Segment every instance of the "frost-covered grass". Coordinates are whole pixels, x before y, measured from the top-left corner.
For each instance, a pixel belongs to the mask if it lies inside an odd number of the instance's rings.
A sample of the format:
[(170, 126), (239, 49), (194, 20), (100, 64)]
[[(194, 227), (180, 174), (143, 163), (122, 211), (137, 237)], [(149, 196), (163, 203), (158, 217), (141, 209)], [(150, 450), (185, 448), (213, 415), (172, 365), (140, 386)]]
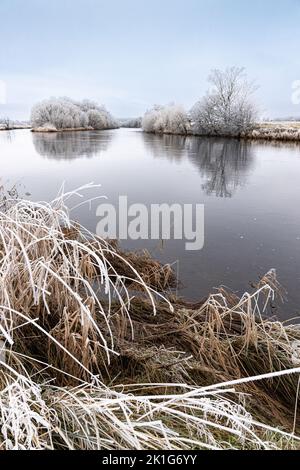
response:
[(245, 137), (253, 139), (259, 139), (275, 141), (283, 141), (300, 142), (300, 123), (291, 121), (289, 122), (264, 122), (257, 125), (255, 127), (250, 133), (246, 133)]
[(268, 302), (279, 288), (273, 271), (260, 281), (253, 293), (246, 294), (240, 299), (221, 290), (200, 304), (190, 305), (182, 300), (166, 298), (161, 292), (172, 279), (169, 268), (163, 268), (149, 258), (121, 253), (115, 245), (95, 236), (70, 219), (66, 204), (76, 193), (62, 194), (50, 204), (6, 199), (0, 212), (0, 449), (224, 449), (229, 448), (254, 449), (299, 448), (298, 432), (300, 427), (297, 402), (300, 366), (298, 349), (300, 332), (298, 328), (264, 320), (260, 316)]

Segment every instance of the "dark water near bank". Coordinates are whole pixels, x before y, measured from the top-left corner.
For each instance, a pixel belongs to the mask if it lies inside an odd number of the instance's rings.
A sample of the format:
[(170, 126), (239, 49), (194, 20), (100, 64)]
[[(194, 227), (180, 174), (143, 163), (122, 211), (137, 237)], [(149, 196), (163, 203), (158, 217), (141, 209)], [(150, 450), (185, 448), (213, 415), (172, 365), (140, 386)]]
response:
[[(36, 200), (49, 200), (55, 197), (62, 182), (66, 181), (66, 189), (73, 189), (88, 182), (101, 183), (102, 188), (88, 191), (87, 196), (107, 195), (109, 202), (116, 204), (120, 195), (128, 195), (129, 203), (197, 203), (205, 205), (205, 246), (201, 252), (186, 252), (184, 241), (168, 241), (162, 246), (156, 241), (121, 242), (124, 248), (148, 248), (152, 254), (163, 262), (175, 263), (184, 286), (180, 293), (192, 299), (199, 299), (221, 284), (241, 293), (250, 288), (250, 283), (256, 280), (271, 268), (277, 268), (278, 278), (288, 291), (288, 300), (277, 313), (283, 318), (290, 318), (300, 313), (300, 147), (284, 144), (242, 143), (235, 140), (223, 140), (146, 135), (137, 130), (122, 130), (66, 133), (62, 134), (33, 134), (27, 131), (0, 132), (1, 183), (9, 187), (18, 182), (20, 195), (30, 192), (30, 198)], [(98, 203), (94, 202), (91, 210), (85, 205), (75, 211), (73, 215), (94, 232), (98, 221), (95, 212)]]

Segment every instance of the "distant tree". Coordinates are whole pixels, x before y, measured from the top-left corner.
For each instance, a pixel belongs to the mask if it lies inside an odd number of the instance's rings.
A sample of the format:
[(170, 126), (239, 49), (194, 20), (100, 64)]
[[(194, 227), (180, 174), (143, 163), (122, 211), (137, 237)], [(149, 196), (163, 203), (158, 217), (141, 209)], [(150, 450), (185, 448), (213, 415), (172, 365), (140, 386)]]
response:
[(61, 129), (80, 128), (86, 128), (91, 127), (95, 129), (105, 129), (117, 127), (117, 123), (108, 111), (102, 106), (100, 106), (93, 102), (86, 100), (78, 102), (66, 97), (61, 98), (53, 98), (41, 102), (33, 107), (31, 115), (31, 121), (34, 128), (47, 126), (54, 127), (59, 130)]
[(156, 106), (145, 114), (142, 123), (142, 127), (145, 132), (161, 133), (174, 134), (187, 134), (189, 129), (189, 120), (187, 114), (181, 105), (171, 104), (166, 106)]
[(195, 133), (210, 135), (223, 135), (238, 136), (252, 130), (255, 125), (257, 117), (257, 110), (252, 98), (252, 96), (256, 88), (253, 82), (248, 82), (244, 68), (231, 67), (223, 71), (214, 69), (209, 77), (212, 88), (210, 92), (192, 108), (191, 115), (193, 122), (193, 128)]
[(2, 128), (6, 130), (7, 130), (11, 129), (12, 125), (11, 120), (7, 117), (2, 117), (4, 118), (0, 118), (0, 128)]
[(159, 118), (159, 116), (163, 109), (163, 106), (158, 105), (154, 105), (152, 109), (147, 111), (144, 116), (142, 122), (142, 127), (145, 132), (155, 133), (156, 131), (156, 124)]
[(127, 128), (141, 128), (142, 126), (142, 117), (137, 117), (139, 118), (125, 119), (120, 119), (120, 127)]

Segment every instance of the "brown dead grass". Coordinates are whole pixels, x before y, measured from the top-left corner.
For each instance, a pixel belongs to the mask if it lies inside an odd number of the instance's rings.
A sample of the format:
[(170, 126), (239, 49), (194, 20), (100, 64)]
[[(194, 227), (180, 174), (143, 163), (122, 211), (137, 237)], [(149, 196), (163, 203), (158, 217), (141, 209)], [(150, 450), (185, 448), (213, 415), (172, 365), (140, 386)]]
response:
[[(0, 372), (0, 395), (1, 417), (0, 448), (156, 448), (160, 449), (225, 448), (232, 446), (232, 435), (235, 448), (272, 448), (272, 439), (266, 440), (264, 423), (272, 427), (271, 434), (300, 432), (300, 422), (297, 404), (298, 388), (298, 375), (294, 373), (278, 377), (277, 372), (293, 369), (300, 365), (298, 350), (300, 331), (297, 326), (289, 326), (261, 318), (267, 304), (274, 299), (274, 290), (281, 292), (273, 270), (255, 285), (254, 291), (239, 298), (223, 289), (196, 304), (172, 297), (165, 299), (166, 291), (177, 284), (170, 266), (162, 267), (147, 254), (121, 253), (118, 246), (96, 237), (70, 221), (62, 200), (58, 199), (50, 205), (22, 201), (6, 202), (5, 209), (0, 214), (0, 334), (1, 355)], [(289, 434), (281, 446), (296, 445)], [(252, 376), (271, 374), (269, 380), (255, 380)], [(223, 388), (222, 384), (239, 380), (243, 383)], [(214, 384), (217, 390), (206, 390)]]
[(267, 122), (265, 123), (261, 123), (255, 127), (256, 128), (241, 137), (256, 140), (278, 141), (287, 142), (300, 142), (300, 122)]

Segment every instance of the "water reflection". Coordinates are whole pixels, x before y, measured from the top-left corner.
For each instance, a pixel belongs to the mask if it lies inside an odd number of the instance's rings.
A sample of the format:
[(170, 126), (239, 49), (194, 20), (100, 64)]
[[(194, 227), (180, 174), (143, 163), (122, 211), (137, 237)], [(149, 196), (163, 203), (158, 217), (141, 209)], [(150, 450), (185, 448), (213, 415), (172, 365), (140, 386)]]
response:
[(167, 158), (171, 161), (180, 161), (185, 157), (196, 166), (205, 181), (201, 187), (208, 195), (213, 194), (218, 197), (232, 197), (237, 188), (245, 183), (246, 179), (247, 173), (253, 161), (254, 153), (254, 147), (249, 143), (245, 141), (240, 141), (236, 139), (204, 138), (187, 137), (168, 135), (161, 136), (148, 134), (144, 136), (144, 142), (147, 149), (149, 149), (155, 158)]
[(7, 143), (12, 143), (15, 138), (15, 131), (13, 130), (3, 130), (5, 131), (0, 131), (0, 142)]
[(142, 134), (145, 146), (147, 150), (151, 151), (154, 158), (160, 158), (165, 159), (166, 156), (170, 161), (179, 161), (186, 156), (188, 147), (187, 145), (188, 137), (173, 135), (164, 135), (146, 134), (144, 133)]
[[(1, 174), (8, 190), (18, 181), (24, 186), (17, 188), (20, 196), (29, 197), (25, 192), (30, 191), (32, 200), (49, 200), (56, 196), (59, 187), (65, 181), (68, 189), (73, 189), (92, 181), (103, 184), (102, 188), (85, 194), (87, 198), (106, 194), (111, 203), (118, 204), (118, 195), (127, 195), (130, 202), (139, 202), (148, 206), (152, 203), (205, 203), (205, 244), (203, 250), (198, 252), (185, 251), (185, 241), (171, 240), (161, 244), (151, 240), (130, 240), (121, 242), (124, 249), (147, 249), (163, 263), (179, 262), (174, 266), (185, 289), (179, 294), (196, 301), (222, 283), (240, 294), (249, 287), (249, 283), (256, 280), (271, 268), (276, 268), (280, 281), (287, 289), (289, 302), (281, 311), (282, 318), (292, 317), (299, 313), (300, 297), (300, 219), (299, 215), (300, 195), (299, 185), (300, 165), (300, 146), (286, 143), (242, 142), (235, 140), (190, 137), (146, 135), (139, 131), (122, 129), (113, 131), (83, 132), (49, 135), (33, 134), (28, 130), (17, 130), (13, 132), (0, 132), (0, 154), (2, 158)], [(86, 205), (80, 207), (71, 215), (90, 230), (95, 231), (99, 220), (96, 215), (97, 200), (91, 212)]]
[(203, 185), (203, 188), (207, 194), (213, 194), (219, 197), (232, 197), (237, 188), (245, 184), (247, 173), (253, 161), (253, 149), (248, 142), (234, 139), (225, 140), (215, 139), (198, 139), (192, 138), (189, 142), (189, 146), (188, 157), (199, 170), (202, 176), (207, 179)]
[(80, 132), (55, 133), (33, 133), (32, 136), (35, 149), (41, 156), (51, 159), (55, 159), (70, 160), (84, 157), (91, 158), (103, 152), (107, 151), (109, 145), (113, 137), (113, 133), (106, 131), (88, 131)]

